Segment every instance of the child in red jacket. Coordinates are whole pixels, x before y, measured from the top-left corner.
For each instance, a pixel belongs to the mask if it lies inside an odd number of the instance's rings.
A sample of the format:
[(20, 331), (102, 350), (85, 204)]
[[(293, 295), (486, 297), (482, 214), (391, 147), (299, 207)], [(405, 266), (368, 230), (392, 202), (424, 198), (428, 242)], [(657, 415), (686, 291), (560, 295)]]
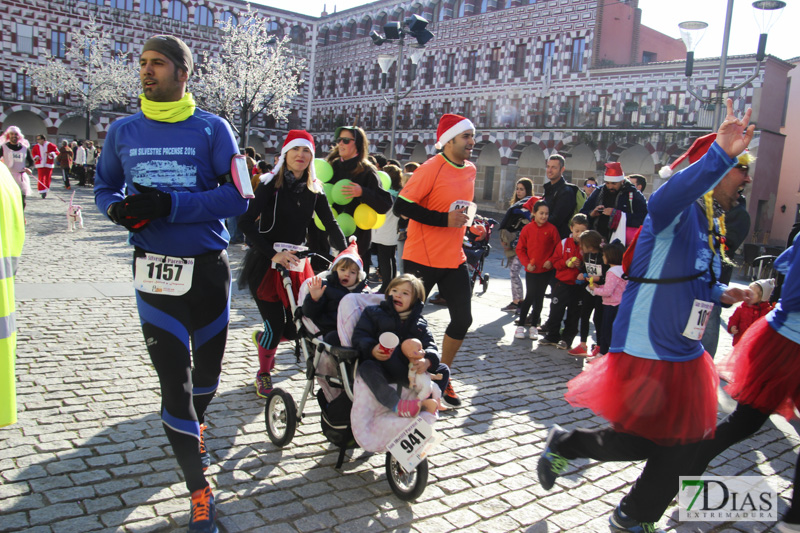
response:
[(744, 300), (736, 309), (728, 322), (728, 330), (733, 336), (733, 345), (735, 346), (742, 337), (747, 329), (751, 325), (759, 318), (767, 314), (773, 307), (769, 300), (775, 285), (775, 280), (771, 279), (763, 279), (751, 283), (749, 287), (753, 292), (753, 297), (751, 301)]
[[(580, 315), (580, 303), (583, 284), (576, 284), (577, 277), (581, 273), (582, 257), (580, 245), (580, 236), (583, 232), (588, 230), (588, 217), (584, 214), (579, 213), (574, 215), (570, 222), (571, 236), (564, 238), (555, 248), (551, 261), (556, 271), (556, 280), (553, 286), (549, 318), (543, 329), (545, 337), (540, 341), (539, 345), (554, 345), (558, 348), (568, 349), (578, 332), (578, 326)], [(566, 311), (566, 317), (562, 334), (561, 325)]]
[(551, 257), (560, 237), (557, 228), (547, 221), (549, 216), (549, 208), (544, 201), (537, 201), (533, 207), (533, 222), (525, 225), (521, 232), (516, 249), (517, 257), (526, 270), (526, 296), (520, 310), (520, 321), (515, 333), (515, 338), (524, 339), (525, 335), (524, 323), (528, 312), (532, 305), (530, 339), (537, 339), (537, 329), (543, 304), (544, 295), (553, 274)]

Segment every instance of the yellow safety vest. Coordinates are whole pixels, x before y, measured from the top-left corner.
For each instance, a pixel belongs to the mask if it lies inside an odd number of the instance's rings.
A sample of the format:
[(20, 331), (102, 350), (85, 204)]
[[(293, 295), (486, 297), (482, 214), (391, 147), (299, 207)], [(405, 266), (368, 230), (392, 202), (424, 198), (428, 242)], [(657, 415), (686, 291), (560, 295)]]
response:
[(24, 242), (25, 230), (21, 191), (13, 179), (5, 164), (0, 163), (0, 427), (16, 423), (15, 363), (16, 341), (15, 306), (14, 277)]

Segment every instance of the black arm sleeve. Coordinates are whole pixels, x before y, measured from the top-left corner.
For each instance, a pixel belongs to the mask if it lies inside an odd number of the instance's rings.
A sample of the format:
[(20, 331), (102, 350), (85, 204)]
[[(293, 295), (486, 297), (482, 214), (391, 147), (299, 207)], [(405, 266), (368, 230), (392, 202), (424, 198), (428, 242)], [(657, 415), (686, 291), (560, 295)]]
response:
[(264, 238), (263, 234), (260, 233), (258, 227), (259, 223), (258, 220), (262, 210), (270, 197), (274, 192), (274, 187), (269, 184), (258, 186), (255, 192), (255, 197), (249, 203), (247, 211), (239, 217), (238, 224), (240, 229), (258, 251), (268, 258), (272, 258), (276, 253), (273, 248), (274, 242)]
[(398, 217), (403, 216), (429, 226), (448, 227), (448, 213), (435, 211), (427, 209), (415, 203), (408, 201), (399, 196), (394, 205), (394, 212)]

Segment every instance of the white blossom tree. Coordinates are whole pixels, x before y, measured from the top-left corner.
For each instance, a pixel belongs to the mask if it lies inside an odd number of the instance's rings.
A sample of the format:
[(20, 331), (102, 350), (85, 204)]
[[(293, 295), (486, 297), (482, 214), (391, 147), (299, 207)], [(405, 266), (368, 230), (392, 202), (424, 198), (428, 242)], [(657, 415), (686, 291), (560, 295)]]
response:
[(128, 54), (116, 53), (112, 46), (111, 36), (96, 23), (93, 16), (87, 23), (80, 23), (70, 34), (69, 42), (66, 47), (64, 59), (54, 57), (48, 52), (45, 64), (39, 64), (28, 67), (27, 70), (38, 89), (48, 94), (57, 95), (61, 93), (78, 99), (86, 120), (86, 139), (90, 134), (90, 115), (104, 103), (119, 104), (127, 104), (138, 88), (139, 82), (136, 68), (128, 59)]
[(249, 125), (262, 114), (271, 115), (277, 121), (287, 119), (290, 101), (298, 95), (302, 75), (306, 68), (306, 60), (294, 56), (288, 46), (289, 38), (279, 39), (269, 34), (266, 20), (252, 11), (248, 4), (248, 12), (242, 13), (237, 25), (232, 18), (219, 24), (223, 34), (219, 44), (221, 52), (212, 56), (207, 52), (203, 52), (203, 61), (193, 79), (190, 79), (191, 89), (200, 106), (233, 122), (238, 113), (239, 132), (243, 146), (248, 145)]

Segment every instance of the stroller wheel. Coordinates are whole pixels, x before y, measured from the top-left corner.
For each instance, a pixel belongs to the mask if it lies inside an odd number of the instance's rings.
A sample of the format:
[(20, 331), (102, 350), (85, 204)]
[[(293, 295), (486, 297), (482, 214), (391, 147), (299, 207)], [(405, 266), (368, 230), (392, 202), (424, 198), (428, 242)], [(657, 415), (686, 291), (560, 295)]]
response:
[(267, 433), (272, 443), (279, 447), (283, 447), (289, 444), (293, 440), (297, 425), (297, 416), (295, 403), (292, 397), (286, 392), (280, 389), (274, 389), (266, 398), (265, 420)]
[(483, 291), (484, 295), (487, 292), (489, 283), (490, 275), (488, 274), (484, 274), (482, 282), (483, 287)]
[(386, 473), (389, 484), (394, 494), (402, 501), (412, 501), (418, 498), (424, 491), (427, 484), (428, 474), (428, 463), (426, 459), (419, 463), (414, 471), (410, 473), (406, 473), (400, 465), (390, 453), (386, 453)]

